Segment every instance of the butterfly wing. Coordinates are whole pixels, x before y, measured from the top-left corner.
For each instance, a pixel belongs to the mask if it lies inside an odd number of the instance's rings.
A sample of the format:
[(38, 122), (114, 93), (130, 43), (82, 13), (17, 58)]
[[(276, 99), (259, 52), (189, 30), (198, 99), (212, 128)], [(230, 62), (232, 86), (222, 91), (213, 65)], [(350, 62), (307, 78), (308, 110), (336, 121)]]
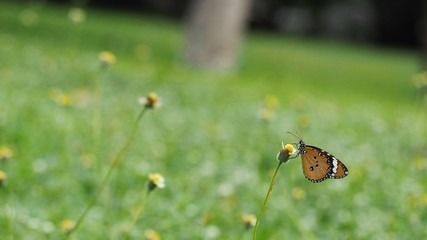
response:
[(305, 145), (304, 150), (301, 154), (303, 173), (308, 180), (315, 183), (324, 181), (329, 178), (337, 179), (342, 178), (348, 175), (348, 170), (344, 164), (331, 154), (317, 147), (313, 146)]
[(315, 183), (324, 181), (329, 178), (329, 174), (331, 170), (331, 167), (329, 163), (328, 159), (324, 154), (320, 155), (321, 151), (318, 148), (310, 146), (305, 146), (304, 151), (301, 155), (303, 172), (304, 176), (310, 181)]
[(339, 160), (330, 154), (329, 154), (331, 157), (332, 166), (332, 170), (330, 174), (330, 178), (337, 179), (343, 178), (348, 175), (349, 172), (346, 166)]

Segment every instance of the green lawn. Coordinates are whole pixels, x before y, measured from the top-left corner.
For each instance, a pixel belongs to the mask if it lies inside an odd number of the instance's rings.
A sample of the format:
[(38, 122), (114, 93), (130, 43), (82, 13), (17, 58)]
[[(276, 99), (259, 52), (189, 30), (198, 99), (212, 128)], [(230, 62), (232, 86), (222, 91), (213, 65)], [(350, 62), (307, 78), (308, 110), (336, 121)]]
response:
[[(351, 172), (347, 178), (314, 184), (304, 179), (299, 158), (282, 166), (271, 198), (259, 226), (258, 239), (421, 239), (427, 238), (427, 148), (426, 107), (411, 82), (419, 67), (416, 52), (381, 49), (372, 47), (257, 33), (248, 35), (241, 52), (239, 67), (233, 72), (196, 71), (182, 63), (183, 25), (146, 16), (86, 9), (86, 21), (74, 24), (68, 17), (69, 8), (36, 4), (17, 4), (7, 1), (0, 1), (0, 146), (8, 146), (15, 155), (7, 161), (0, 161), (0, 169), (7, 175), (7, 182), (0, 189), (0, 239), (62, 239), (61, 223), (65, 220), (75, 221), (94, 195), (115, 156), (123, 144), (141, 108), (136, 99), (154, 90), (162, 99), (162, 106), (144, 115), (123, 163), (117, 167), (100, 198), (72, 239), (120, 239), (143, 195), (149, 173), (160, 172), (166, 179), (166, 187), (152, 192), (140, 219), (131, 233), (132, 239), (143, 239), (145, 229), (154, 229), (165, 239), (252, 239), (251, 231), (245, 231), (239, 216), (244, 213), (258, 213), (277, 163), (276, 156), (283, 142), (297, 142), (296, 138), (286, 132), (298, 132), (308, 144), (324, 148), (342, 160)], [(271, 119), (263, 121), (260, 117), (267, 96), (276, 96), (280, 103)], [(113, 52), (118, 60), (106, 70), (101, 70), (98, 54), (106, 50)], [(54, 101), (61, 93), (72, 98), (71, 106), (63, 106)]]

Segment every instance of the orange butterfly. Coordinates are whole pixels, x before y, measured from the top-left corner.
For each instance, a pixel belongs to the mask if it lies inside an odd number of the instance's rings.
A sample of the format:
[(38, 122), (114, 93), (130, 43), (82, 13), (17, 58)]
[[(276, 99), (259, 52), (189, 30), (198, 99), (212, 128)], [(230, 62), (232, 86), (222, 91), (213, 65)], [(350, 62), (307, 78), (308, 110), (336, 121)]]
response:
[(349, 172), (346, 166), (339, 160), (331, 154), (319, 148), (314, 146), (306, 145), (301, 138), (298, 145), (298, 155), (301, 155), (302, 164), (303, 172), (304, 176), (310, 181), (314, 183), (318, 183), (330, 178), (333, 179), (338, 179), (343, 178), (347, 176)]

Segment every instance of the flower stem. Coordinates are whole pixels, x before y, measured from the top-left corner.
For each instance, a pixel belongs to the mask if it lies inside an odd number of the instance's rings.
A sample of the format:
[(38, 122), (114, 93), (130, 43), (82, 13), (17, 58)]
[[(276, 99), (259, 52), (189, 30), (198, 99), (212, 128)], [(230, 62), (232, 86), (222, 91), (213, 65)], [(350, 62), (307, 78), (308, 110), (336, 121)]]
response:
[(275, 181), (276, 176), (280, 167), (283, 162), (281, 161), (279, 161), (279, 162), (272, 178), (268, 191), (263, 204), (260, 211), (259, 211), (254, 228), (253, 233), (253, 240), (256, 240), (257, 231), (260, 219), (264, 211), (270, 197), (272, 192)]
[(101, 135), (102, 129), (102, 103), (101, 99), (102, 93), (102, 82), (100, 74), (97, 74), (97, 75), (93, 83), (93, 94), (94, 110), (92, 118), (92, 135), (95, 149), (95, 153), (98, 154), (100, 153), (101, 139), (102, 139)]
[(138, 125), (138, 123), (148, 108), (144, 107), (139, 114), (131, 129), (130, 133), (127, 138), (125, 143), (120, 150), (113, 160), (107, 172), (95, 194), (90, 202), (85, 209), (76, 222), (75, 226), (71, 230), (67, 232), (65, 239), (68, 239), (79, 227), (85, 218), (88, 213), (92, 208), (94, 206), (103, 190), (106, 186), (114, 168), (119, 165), (122, 161), (123, 157), (130, 145), (136, 132)]
[(147, 191), (146, 191), (143, 199), (141, 205), (137, 208), (135, 213), (133, 216), (132, 221), (128, 228), (126, 230), (124, 234), (124, 239), (129, 239), (130, 232), (133, 228), (137, 222), (141, 215), (148, 201), (148, 197), (150, 196), (151, 190), (150, 191), (147, 187)]
[[(5, 192), (0, 192), (0, 201), (2, 202), (3, 214), (2, 212), (3, 216), (2, 217), (4, 218), (5, 224), (6, 225), (4, 230), (8, 232), (9, 239), (13, 240), (14, 238), (13, 229), (13, 225), (11, 217), (11, 210), (10, 210), (8, 205), (7, 204), (7, 193)], [(0, 187), (0, 191), (3, 190), (1, 185)], [(6, 234), (5, 235), (6, 237)]]

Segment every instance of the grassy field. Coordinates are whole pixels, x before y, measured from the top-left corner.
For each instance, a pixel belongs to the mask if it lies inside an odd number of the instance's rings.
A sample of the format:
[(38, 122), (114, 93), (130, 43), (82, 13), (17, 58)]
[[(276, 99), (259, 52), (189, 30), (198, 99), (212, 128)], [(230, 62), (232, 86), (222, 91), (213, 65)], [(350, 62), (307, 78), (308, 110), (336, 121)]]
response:
[[(134, 239), (142, 239), (147, 228), (155, 230), (165, 239), (252, 239), (251, 230), (245, 230), (240, 218), (243, 213), (258, 214), (277, 162), (276, 157), (282, 142), (297, 142), (287, 131), (298, 132), (308, 144), (324, 148), (342, 160), (351, 172), (347, 178), (314, 184), (304, 179), (299, 158), (291, 161), (281, 167), (272, 196), (260, 223), (257, 239), (423, 239), (427, 237), (427, 148), (426, 107), (412, 83), (412, 77), (419, 70), (416, 53), (323, 41), (302, 39), (261, 33), (249, 34), (242, 49), (239, 66), (234, 72), (197, 71), (180, 62), (183, 42), (183, 26), (174, 22), (142, 16), (92, 10), (86, 10), (86, 19), (78, 24), (69, 19), (69, 8), (35, 4), (19, 5), (6, 1), (0, 1), (0, 145), (14, 152), (11, 158), (0, 162), (0, 168), (8, 178), (0, 188), (0, 239), (62, 239), (65, 220), (75, 221), (95, 194), (112, 161), (123, 144), (141, 108), (136, 99), (153, 91), (161, 97), (162, 106), (144, 115), (131, 145), (94, 207), (71, 239), (122, 239), (122, 234), (131, 221), (132, 215), (141, 203), (149, 173), (159, 172), (166, 178), (166, 188), (153, 191), (130, 236)], [(101, 51), (112, 51), (117, 59), (116, 63), (103, 69), (98, 58)], [(271, 105), (272, 118), (261, 117), (266, 105)]]

